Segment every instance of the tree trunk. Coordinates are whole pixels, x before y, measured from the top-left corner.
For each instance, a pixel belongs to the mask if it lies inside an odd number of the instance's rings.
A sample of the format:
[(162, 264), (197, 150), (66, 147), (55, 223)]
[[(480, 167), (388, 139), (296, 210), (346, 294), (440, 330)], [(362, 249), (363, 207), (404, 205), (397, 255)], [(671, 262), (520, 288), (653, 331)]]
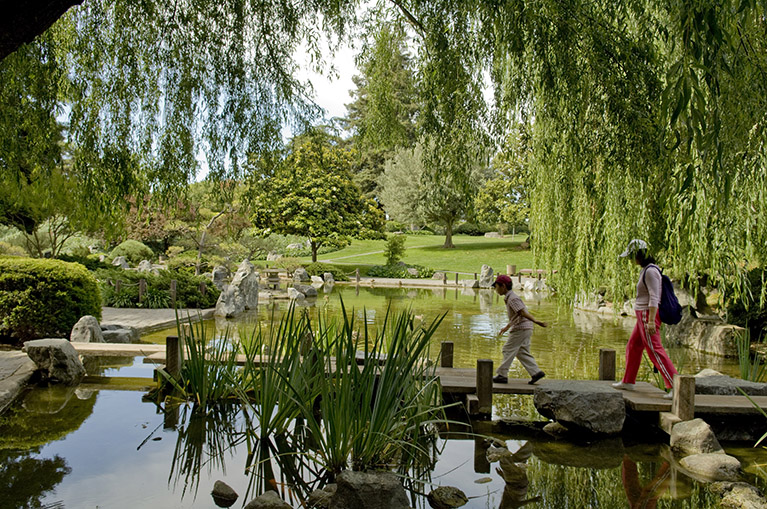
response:
[(315, 263), (317, 262), (317, 254), (319, 246), (316, 242), (316, 241), (310, 239), (312, 255), (312, 262)]
[(446, 236), (443, 248), (453, 248), (455, 247), (452, 241), (453, 225), (453, 221), (450, 221), (446, 223)]

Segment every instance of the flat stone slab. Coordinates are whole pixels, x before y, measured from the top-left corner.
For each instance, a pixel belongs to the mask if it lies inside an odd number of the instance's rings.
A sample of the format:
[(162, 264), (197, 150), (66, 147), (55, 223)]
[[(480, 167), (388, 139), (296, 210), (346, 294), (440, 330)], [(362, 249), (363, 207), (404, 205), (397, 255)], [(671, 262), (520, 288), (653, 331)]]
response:
[(695, 376), (695, 382), (696, 394), (717, 395), (743, 395), (738, 389), (742, 389), (745, 393), (751, 396), (767, 396), (767, 383), (757, 383), (735, 378), (725, 375), (714, 375), (712, 376)]
[[(154, 309), (120, 308), (103, 307), (101, 324), (111, 324), (136, 328), (141, 334), (153, 331), (166, 329), (176, 325), (176, 309)], [(178, 318), (186, 324), (188, 318), (195, 322), (200, 318), (204, 320), (213, 318), (214, 308), (204, 309), (205, 310), (191, 309), (178, 309)]]
[(0, 351), (0, 414), (2, 414), (13, 402), (19, 395), (26, 386), (33, 373), (37, 368), (35, 363), (28, 357), (26, 353), (19, 351)]

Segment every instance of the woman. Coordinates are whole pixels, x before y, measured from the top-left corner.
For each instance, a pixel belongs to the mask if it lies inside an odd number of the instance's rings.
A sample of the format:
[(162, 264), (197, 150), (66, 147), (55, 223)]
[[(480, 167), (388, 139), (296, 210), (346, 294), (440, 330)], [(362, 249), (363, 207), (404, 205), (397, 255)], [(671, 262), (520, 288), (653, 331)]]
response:
[[(637, 317), (637, 321), (626, 348), (626, 364), (624, 376), (622, 381), (612, 384), (615, 388), (623, 390), (633, 390), (642, 356), (642, 351), (646, 348), (650, 360), (660, 373), (668, 390), (672, 388), (673, 377), (677, 372), (672, 362), (662, 346), (660, 336), (660, 320), (658, 309), (662, 286), (661, 273), (652, 256), (647, 254), (647, 244), (641, 239), (632, 239), (626, 249), (619, 257), (633, 256), (635, 263), (642, 267), (637, 285), (637, 295), (634, 308)], [(673, 397), (673, 390), (669, 391), (664, 397), (669, 399)]]

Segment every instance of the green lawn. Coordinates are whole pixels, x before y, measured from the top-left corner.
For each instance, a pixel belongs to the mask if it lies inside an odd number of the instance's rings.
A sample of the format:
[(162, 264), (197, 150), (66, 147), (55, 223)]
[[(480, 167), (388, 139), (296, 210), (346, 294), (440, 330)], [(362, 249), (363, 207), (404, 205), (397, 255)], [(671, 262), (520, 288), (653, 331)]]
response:
[[(531, 250), (522, 250), (518, 245), (526, 239), (526, 234), (497, 239), (459, 235), (453, 237), (454, 249), (443, 249), (444, 236), (428, 235), (410, 235), (406, 237), (406, 253), (403, 259), (404, 263), (421, 265), (438, 270), (469, 273), (479, 272), (483, 264), (489, 264), (496, 272), (506, 272), (506, 265), (516, 265), (518, 269), (534, 267)], [(354, 240), (351, 245), (344, 249), (318, 256), (319, 261), (352, 267), (360, 267), (363, 273), (366, 266), (385, 264), (383, 252), (386, 241)]]

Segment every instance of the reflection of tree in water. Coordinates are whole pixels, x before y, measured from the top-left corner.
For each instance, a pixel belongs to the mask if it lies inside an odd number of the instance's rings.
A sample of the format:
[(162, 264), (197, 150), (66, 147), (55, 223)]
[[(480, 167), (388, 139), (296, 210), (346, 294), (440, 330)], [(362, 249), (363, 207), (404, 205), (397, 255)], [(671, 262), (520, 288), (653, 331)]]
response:
[(37, 458), (32, 455), (39, 453), (39, 448), (25, 451), (7, 450), (0, 450), (0, 497), (3, 507), (16, 508), (40, 508), (44, 507), (41, 501), (45, 494), (53, 490), (71, 470), (66, 464), (65, 459), (57, 455), (53, 459)]

